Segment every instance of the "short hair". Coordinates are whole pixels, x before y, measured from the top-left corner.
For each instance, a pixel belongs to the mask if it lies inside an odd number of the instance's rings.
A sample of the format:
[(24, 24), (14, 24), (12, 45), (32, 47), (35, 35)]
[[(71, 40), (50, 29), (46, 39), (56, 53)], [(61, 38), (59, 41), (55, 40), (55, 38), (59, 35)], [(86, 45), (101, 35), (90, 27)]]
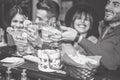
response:
[(50, 16), (53, 16), (57, 18), (58, 19), (60, 11), (59, 5), (54, 1), (50, 0), (39, 0), (39, 1), (36, 5), (37, 9), (42, 9), (47, 11), (51, 13), (52, 15)]

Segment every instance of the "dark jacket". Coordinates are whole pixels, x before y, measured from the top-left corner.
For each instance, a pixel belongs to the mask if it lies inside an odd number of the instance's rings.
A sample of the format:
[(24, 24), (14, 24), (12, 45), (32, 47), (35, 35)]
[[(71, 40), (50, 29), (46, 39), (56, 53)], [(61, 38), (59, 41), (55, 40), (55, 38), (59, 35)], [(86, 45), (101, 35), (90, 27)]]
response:
[(105, 26), (102, 22), (101, 24), (103, 24), (99, 27), (100, 35), (101, 35), (97, 43), (98, 44), (94, 44), (88, 40), (84, 38), (82, 40), (79, 44), (87, 51), (89, 55), (101, 55), (102, 57), (101, 62), (103, 66), (110, 70), (116, 70), (120, 64), (120, 25), (115, 27), (112, 31), (108, 32), (104, 38), (102, 40), (101, 37), (104, 31)]

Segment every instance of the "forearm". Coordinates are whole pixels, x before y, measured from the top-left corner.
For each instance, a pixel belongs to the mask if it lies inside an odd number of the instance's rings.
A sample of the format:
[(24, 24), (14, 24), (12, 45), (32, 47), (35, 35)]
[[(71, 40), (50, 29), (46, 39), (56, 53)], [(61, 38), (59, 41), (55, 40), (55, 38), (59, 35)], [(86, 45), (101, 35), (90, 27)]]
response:
[(9, 34), (7, 34), (7, 45), (10, 46), (15, 45), (15, 43), (13, 37)]
[(102, 57), (101, 61), (103, 65), (110, 69), (111, 67), (112, 69), (112, 66), (117, 64), (119, 60), (118, 55), (118, 53), (114, 51), (113, 46), (113, 44), (111, 43), (104, 42), (100, 44), (95, 44), (88, 40), (84, 38), (79, 42), (79, 46), (80, 45), (87, 51), (88, 55), (98, 55), (102, 56)]
[(62, 46), (62, 52), (68, 54), (69, 55), (73, 55), (73, 57), (76, 53), (76, 51), (72, 45), (73, 44), (68, 43), (64, 43), (60, 45)]
[(34, 41), (32, 41), (32, 45), (35, 47), (37, 47), (41, 48), (42, 47), (42, 43), (43, 43), (40, 37), (39, 37)]

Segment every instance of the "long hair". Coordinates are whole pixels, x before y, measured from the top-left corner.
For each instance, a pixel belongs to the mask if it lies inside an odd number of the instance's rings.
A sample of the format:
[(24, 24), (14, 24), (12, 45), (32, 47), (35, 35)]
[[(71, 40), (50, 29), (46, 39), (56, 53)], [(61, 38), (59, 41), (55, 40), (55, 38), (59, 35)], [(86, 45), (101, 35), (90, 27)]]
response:
[[(15, 14), (19, 14), (25, 16), (27, 15), (23, 12), (23, 11), (21, 7), (17, 5), (16, 5), (12, 7), (9, 11), (6, 22), (7, 23), (6, 27), (7, 26), (6, 28), (11, 26), (11, 23), (12, 19), (17, 15)], [(4, 36), (6, 44), (7, 42), (7, 33), (5, 29), (5, 35)]]
[(19, 15), (27, 16), (23, 11), (21, 7), (17, 5), (14, 5), (16, 6), (12, 6), (14, 7), (9, 10), (9, 11), (7, 23), (7, 26), (10, 26), (11, 25), (11, 21), (13, 18), (13, 16), (14, 18), (16, 14), (21, 14)]

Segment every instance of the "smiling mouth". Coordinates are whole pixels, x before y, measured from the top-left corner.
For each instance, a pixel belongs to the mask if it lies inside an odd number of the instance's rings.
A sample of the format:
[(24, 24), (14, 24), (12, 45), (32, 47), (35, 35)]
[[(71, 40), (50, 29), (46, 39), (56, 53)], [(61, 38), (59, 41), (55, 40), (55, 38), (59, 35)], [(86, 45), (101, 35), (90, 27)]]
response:
[(113, 11), (109, 10), (105, 10), (105, 13), (108, 18), (109, 16), (114, 14)]
[(86, 28), (86, 25), (83, 24), (79, 24), (79, 28)]

